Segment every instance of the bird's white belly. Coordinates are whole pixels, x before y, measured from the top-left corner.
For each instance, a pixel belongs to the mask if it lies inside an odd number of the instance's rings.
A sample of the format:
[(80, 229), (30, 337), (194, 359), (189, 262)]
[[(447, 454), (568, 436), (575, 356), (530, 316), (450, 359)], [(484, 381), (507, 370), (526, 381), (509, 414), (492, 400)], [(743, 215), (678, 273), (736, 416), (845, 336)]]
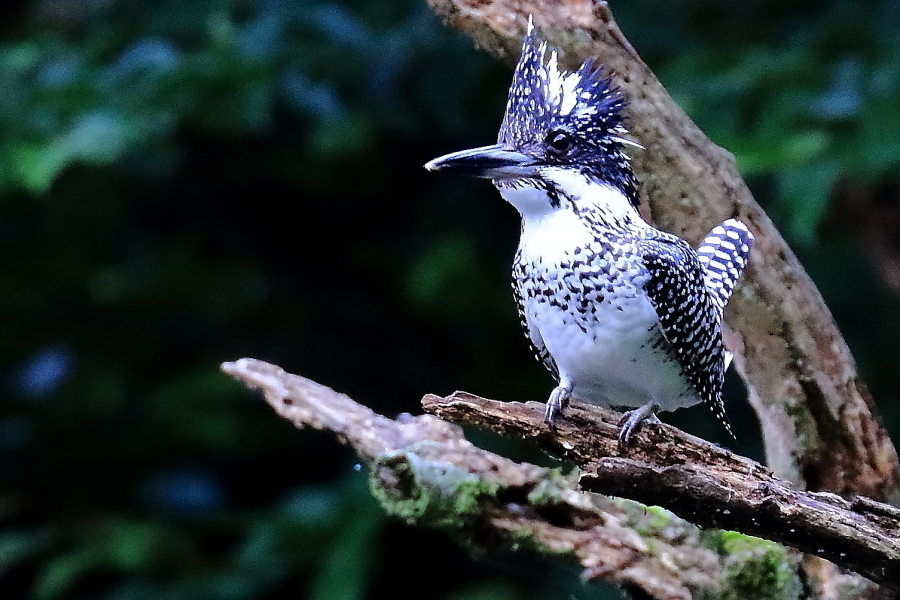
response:
[(604, 406), (638, 407), (652, 400), (659, 403), (661, 410), (668, 411), (698, 403), (700, 399), (681, 371), (676, 361), (669, 357), (660, 343), (655, 311), (646, 296), (631, 297), (597, 303), (592, 319), (586, 320), (535, 298), (528, 302), (529, 319), (538, 329), (548, 350), (556, 362), (562, 383), (571, 383), (573, 396), (584, 401)]

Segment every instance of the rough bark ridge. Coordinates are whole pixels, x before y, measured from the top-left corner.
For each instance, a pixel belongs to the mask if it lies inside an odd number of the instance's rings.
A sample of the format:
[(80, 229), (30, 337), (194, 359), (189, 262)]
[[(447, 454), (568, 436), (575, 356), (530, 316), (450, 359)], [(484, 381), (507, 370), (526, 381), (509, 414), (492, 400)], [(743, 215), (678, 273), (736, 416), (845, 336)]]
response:
[(852, 357), (817, 289), (740, 178), (731, 155), (708, 140), (669, 96), (620, 31), (606, 2), (543, 0), (427, 0), (433, 9), (450, 25), (468, 34), (479, 46), (512, 63), (517, 59), (529, 13), (542, 36), (561, 51), (570, 68), (593, 54), (605, 64), (630, 100), (630, 131), (647, 150), (634, 153), (634, 163), (656, 222), (663, 228), (697, 243), (710, 228), (729, 217), (738, 217), (750, 226), (757, 238), (748, 268), (728, 307), (726, 343), (735, 354), (735, 364), (748, 386), (752, 403), (761, 420), (769, 464), (778, 476), (812, 491), (829, 491), (848, 497), (859, 494), (894, 503), (900, 502), (900, 472), (896, 451), (875, 414), (866, 387), (860, 380)]

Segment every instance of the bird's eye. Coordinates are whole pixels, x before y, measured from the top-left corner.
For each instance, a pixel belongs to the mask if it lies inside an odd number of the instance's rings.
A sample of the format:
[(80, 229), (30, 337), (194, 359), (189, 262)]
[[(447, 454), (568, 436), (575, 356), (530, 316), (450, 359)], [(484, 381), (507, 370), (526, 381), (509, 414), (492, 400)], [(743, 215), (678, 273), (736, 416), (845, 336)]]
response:
[(546, 138), (546, 142), (549, 148), (555, 154), (563, 154), (568, 150), (571, 144), (571, 139), (568, 133), (558, 130), (550, 131)]

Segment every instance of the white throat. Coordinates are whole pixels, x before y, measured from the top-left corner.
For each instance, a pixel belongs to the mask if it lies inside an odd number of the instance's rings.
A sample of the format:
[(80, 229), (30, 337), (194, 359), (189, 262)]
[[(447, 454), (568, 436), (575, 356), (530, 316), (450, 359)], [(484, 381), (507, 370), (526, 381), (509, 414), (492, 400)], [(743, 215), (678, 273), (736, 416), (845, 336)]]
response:
[(552, 212), (539, 219), (531, 219), (523, 218), (519, 248), (523, 261), (548, 264), (556, 264), (566, 259), (574, 248), (590, 246), (596, 239), (594, 233), (585, 221), (569, 209), (561, 209)]
[(565, 191), (560, 196), (560, 206), (554, 207), (550, 197), (545, 189), (528, 185), (517, 187), (498, 187), (503, 198), (515, 207), (521, 215), (524, 223), (543, 219), (557, 211), (573, 212), (573, 208), (595, 214), (608, 222), (634, 223), (640, 226), (646, 225), (625, 194), (612, 186), (598, 182), (575, 170), (556, 167), (545, 167), (541, 172), (541, 176), (555, 189)]
[[(545, 189), (528, 185), (517, 187), (500, 187), (501, 196), (518, 210), (522, 218), (522, 230), (520, 249), (524, 259), (555, 262), (564, 259), (567, 252), (576, 247), (586, 247), (597, 239), (597, 229), (591, 224), (600, 221), (640, 227), (647, 226), (624, 194), (611, 186), (599, 183), (575, 171), (548, 166), (541, 174), (555, 189), (565, 190), (565, 195), (560, 194), (559, 207), (553, 207), (550, 196)], [(592, 218), (577, 214), (588, 212)]]

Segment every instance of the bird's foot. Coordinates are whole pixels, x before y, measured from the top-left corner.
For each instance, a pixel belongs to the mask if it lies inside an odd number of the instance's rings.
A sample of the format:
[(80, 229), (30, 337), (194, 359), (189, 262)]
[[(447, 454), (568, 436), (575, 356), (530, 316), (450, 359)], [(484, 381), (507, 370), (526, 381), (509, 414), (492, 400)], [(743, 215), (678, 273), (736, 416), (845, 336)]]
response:
[(618, 438), (618, 442), (620, 449), (626, 447), (634, 433), (638, 431), (644, 422), (655, 423), (661, 423), (656, 415), (659, 408), (659, 404), (651, 401), (637, 409), (624, 413), (618, 424), (620, 428)]
[(572, 396), (572, 392), (571, 387), (564, 385), (559, 385), (552, 392), (546, 404), (544, 421), (551, 429), (555, 429), (555, 424), (556, 420), (568, 406)]

